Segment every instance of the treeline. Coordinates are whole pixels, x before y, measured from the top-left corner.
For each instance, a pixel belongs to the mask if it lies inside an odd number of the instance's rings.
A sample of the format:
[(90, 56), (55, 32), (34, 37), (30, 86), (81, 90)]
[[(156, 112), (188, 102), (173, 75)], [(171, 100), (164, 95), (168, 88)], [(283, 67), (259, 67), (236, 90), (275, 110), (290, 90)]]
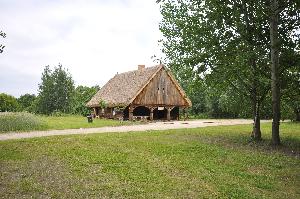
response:
[(31, 94), (27, 94), (21, 95), (18, 99), (10, 95), (3, 93), (0, 94), (0, 112), (8, 112), (25, 111), (33, 113), (51, 115), (71, 114), (75, 114), (86, 115), (90, 113), (90, 109), (86, 107), (86, 104), (99, 89), (99, 86), (88, 87), (86, 86), (77, 86), (76, 88), (74, 82), (70, 73), (60, 64), (52, 70), (51, 70), (49, 66), (46, 66), (42, 74), (41, 82), (39, 85), (38, 95)]
[[(194, 105), (188, 110), (190, 118), (250, 118), (253, 116), (253, 112), (251, 102), (248, 98), (244, 96), (239, 94), (235, 89), (228, 88), (221, 90), (217, 89), (219, 88), (209, 86), (204, 80), (193, 82), (193, 87), (189, 84), (184, 84), (182, 85)], [(300, 121), (300, 98), (296, 98), (290, 95), (284, 94), (281, 101), (281, 118), (284, 122), (284, 120)], [(271, 94), (269, 91), (260, 105), (260, 119), (272, 119), (272, 107), (270, 102), (271, 100)]]

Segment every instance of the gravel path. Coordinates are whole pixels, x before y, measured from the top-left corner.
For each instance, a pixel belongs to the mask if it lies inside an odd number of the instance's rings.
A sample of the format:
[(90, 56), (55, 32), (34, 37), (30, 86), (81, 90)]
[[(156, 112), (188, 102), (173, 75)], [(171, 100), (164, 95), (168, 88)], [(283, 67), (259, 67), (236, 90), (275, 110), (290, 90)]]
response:
[[(250, 124), (254, 122), (252, 120), (240, 119), (233, 119), (219, 120), (209, 119), (207, 120), (202, 120), (182, 121), (162, 122), (158, 122), (146, 124), (139, 125), (123, 126), (112, 127), (90, 128), (75, 129), (55, 130), (41, 131), (21, 132), (17, 133), (15, 132), (0, 134), (0, 140), (7, 140), (16, 139), (29, 138), (49, 136), (62, 135), (85, 134), (97, 133), (118, 132), (144, 131), (153, 130), (166, 130), (171, 129), (192, 128), (196, 128), (210, 126), (229, 125), (246, 124)], [(269, 121), (263, 120), (260, 122), (267, 122)]]

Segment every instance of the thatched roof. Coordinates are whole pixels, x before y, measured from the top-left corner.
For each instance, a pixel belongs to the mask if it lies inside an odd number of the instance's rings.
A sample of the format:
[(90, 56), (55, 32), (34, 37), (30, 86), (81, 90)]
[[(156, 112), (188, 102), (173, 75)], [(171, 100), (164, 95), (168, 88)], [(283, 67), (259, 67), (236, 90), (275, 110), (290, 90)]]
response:
[(126, 106), (130, 104), (131, 100), (145, 85), (156, 73), (158, 71), (164, 66), (159, 65), (158, 66), (143, 68), (145, 69), (131, 71), (123, 73), (117, 74), (104, 85), (87, 104), (88, 107), (99, 107), (100, 100), (106, 102), (109, 107), (118, 106)]
[(170, 77), (182, 96), (187, 102), (188, 106), (191, 106), (191, 102), (188, 98), (185, 93), (180, 86), (171, 73), (162, 65), (156, 65), (158, 66), (149, 67), (137, 70), (127, 72), (119, 74), (117, 74), (104, 85), (86, 105), (89, 107), (99, 107), (100, 102), (103, 101), (107, 104), (108, 107), (125, 106), (129, 105), (150, 81), (163, 67), (167, 72)]

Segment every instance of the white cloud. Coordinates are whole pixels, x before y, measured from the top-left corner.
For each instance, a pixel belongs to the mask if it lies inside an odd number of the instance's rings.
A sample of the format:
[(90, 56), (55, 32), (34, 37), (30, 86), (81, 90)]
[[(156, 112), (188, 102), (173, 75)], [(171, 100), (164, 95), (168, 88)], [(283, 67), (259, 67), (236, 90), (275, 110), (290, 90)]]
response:
[[(1, 23), (5, 25), (0, 28), (7, 33), (7, 37), (2, 41), (6, 46), (4, 53), (0, 55), (0, 67), (1, 77), (6, 76), (0, 80), (0, 92), (7, 92), (17, 96), (37, 89), (41, 73), (45, 65), (55, 66), (59, 63), (68, 68), (72, 75), (77, 85), (79, 84), (91, 86), (97, 84), (103, 85), (107, 81), (116, 73), (136, 69), (138, 64), (155, 65), (150, 58), (153, 54), (160, 54), (157, 41), (160, 39), (160, 33), (158, 29), (158, 24), (160, 19), (159, 6), (153, 1), (146, 0), (110, 1), (23, 1), (0, 1), (0, 11), (4, 17), (1, 17)], [(30, 80), (21, 86), (17, 86), (20, 82), (15, 79), (22, 77), (30, 77)], [(21, 88), (19, 90), (13, 89), (17, 87)], [(10, 71), (18, 71), (13, 73)]]

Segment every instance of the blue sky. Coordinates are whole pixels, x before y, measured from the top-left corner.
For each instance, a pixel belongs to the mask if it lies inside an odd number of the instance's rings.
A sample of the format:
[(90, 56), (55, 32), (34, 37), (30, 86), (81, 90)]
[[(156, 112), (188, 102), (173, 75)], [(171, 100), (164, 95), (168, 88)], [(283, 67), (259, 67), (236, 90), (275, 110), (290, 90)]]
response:
[(158, 27), (160, 19), (159, 7), (154, 0), (91, 0), (87, 1), (81, 0), (51, 0), (47, 1), (37, 0), (0, 0), (0, 30), (4, 31), (7, 35), (6, 39), (0, 38), (0, 42), (6, 46), (0, 57), (0, 91), (13, 95), (17, 97), (26, 93), (37, 93), (38, 86), (43, 69), (45, 65), (56, 66), (60, 63), (70, 71), (76, 84), (91, 86), (97, 84), (101, 86), (117, 73), (136, 69), (138, 64), (144, 64), (149, 67), (155, 64), (151, 58), (153, 54), (161, 56), (158, 41), (161, 37)]

